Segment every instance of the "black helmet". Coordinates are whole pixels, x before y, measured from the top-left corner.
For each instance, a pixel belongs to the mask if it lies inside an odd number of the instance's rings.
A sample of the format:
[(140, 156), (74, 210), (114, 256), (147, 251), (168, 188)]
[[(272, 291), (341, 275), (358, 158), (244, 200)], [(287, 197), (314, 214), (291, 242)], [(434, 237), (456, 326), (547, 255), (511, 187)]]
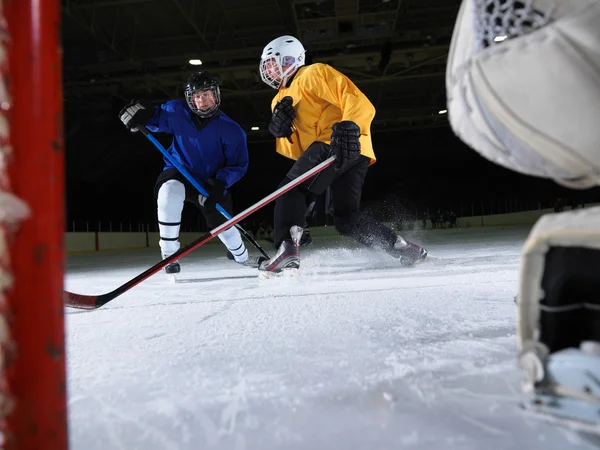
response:
[[(220, 96), (219, 81), (215, 74), (205, 71), (193, 73), (188, 79), (185, 88), (185, 97), (189, 107), (196, 114), (203, 118), (208, 118), (214, 115), (218, 111), (220, 104)], [(199, 109), (193, 99), (193, 94), (199, 91), (209, 91), (213, 93), (215, 100), (214, 106), (206, 109)]]

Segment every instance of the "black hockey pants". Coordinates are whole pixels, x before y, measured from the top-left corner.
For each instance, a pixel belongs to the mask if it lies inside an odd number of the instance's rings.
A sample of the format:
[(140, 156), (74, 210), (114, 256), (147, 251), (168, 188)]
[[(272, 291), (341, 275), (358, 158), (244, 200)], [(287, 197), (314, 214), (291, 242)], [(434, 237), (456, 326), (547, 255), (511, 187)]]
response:
[[(294, 225), (304, 228), (307, 206), (306, 195), (322, 195), (330, 185), (334, 215), (335, 226), (340, 234), (349, 236), (365, 246), (379, 245), (386, 249), (390, 248), (396, 240), (396, 234), (390, 229), (381, 223), (360, 213), (360, 205), (362, 189), (370, 161), (367, 157), (362, 156), (337, 172), (332, 166), (325, 169), (299, 186), (291, 190), (277, 199), (275, 205), (274, 230), (274, 244), (277, 249), (283, 240), (290, 239), (290, 228)], [(315, 142), (305, 151), (295, 163), (279, 186), (283, 186), (319, 164), (329, 157), (329, 145), (319, 142)]]

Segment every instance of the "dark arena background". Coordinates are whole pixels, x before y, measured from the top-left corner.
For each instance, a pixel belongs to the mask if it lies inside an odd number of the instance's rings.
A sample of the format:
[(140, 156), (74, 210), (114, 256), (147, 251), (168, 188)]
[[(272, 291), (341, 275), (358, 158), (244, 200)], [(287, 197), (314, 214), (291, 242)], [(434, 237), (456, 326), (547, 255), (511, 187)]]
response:
[[(183, 87), (191, 72), (204, 69), (216, 72), (222, 80), (222, 110), (243, 126), (248, 138), (250, 165), (246, 176), (232, 189), (237, 212), (273, 191), (292, 162), (274, 153), (274, 141), (267, 129), (274, 90), (261, 83), (257, 65), (263, 48), (272, 39), (285, 33), (301, 39), (312, 61), (327, 63), (349, 76), (374, 104), (377, 112), (372, 128), (377, 163), (370, 168), (364, 190), (363, 207), (378, 216), (399, 221), (408, 214), (418, 217), (452, 210), (458, 217), (521, 211), (598, 201), (598, 190), (571, 191), (545, 180), (522, 176), (487, 161), (459, 141), (450, 130), (445, 109), (445, 64), (459, 2), (450, 0), (340, 0), (336, 1), (230, 0), (211, 1), (189, 0), (145, 0), (97, 1), (63, 1), (64, 82), (67, 164), (67, 229), (79, 231), (138, 228), (141, 223), (156, 228), (156, 206), (152, 188), (163, 163), (161, 154), (139, 134), (131, 135), (117, 118), (119, 110), (133, 98), (156, 104), (183, 96)], [(186, 205), (183, 229), (203, 228), (201, 214)], [(272, 208), (265, 208), (254, 215), (251, 222), (272, 221)], [(325, 224), (324, 210), (315, 217), (316, 224)], [(199, 59), (203, 65), (190, 65), (192, 59)]]

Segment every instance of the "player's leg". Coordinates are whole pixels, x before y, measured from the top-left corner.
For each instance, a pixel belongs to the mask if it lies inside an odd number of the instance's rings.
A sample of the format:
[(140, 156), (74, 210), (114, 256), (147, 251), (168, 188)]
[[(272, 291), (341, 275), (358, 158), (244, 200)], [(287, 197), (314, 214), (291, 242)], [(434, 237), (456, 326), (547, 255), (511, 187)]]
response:
[[(264, 272), (276, 273), (286, 269), (298, 269), (300, 264), (299, 248), (302, 238), (304, 225), (306, 220), (307, 202), (307, 196), (321, 195), (335, 178), (338, 174), (333, 167), (328, 167), (299, 186), (291, 190), (277, 199), (275, 203), (274, 226), (274, 245), (278, 249), (276, 254), (270, 259), (263, 262), (258, 269)], [(315, 142), (302, 154), (289, 171), (279, 187), (283, 186), (324, 161), (329, 155), (329, 148), (325, 143)]]
[[(231, 227), (218, 235), (218, 237), (233, 257), (236, 262), (242, 262), (246, 261), (248, 257), (248, 253), (241, 236), (239, 232), (235, 227)], [(209, 209), (200, 206), (200, 209), (205, 219), (208, 228), (213, 229), (219, 226), (227, 220), (220, 212), (213, 208)], [(231, 193), (228, 191), (219, 204), (229, 213), (232, 211), (232, 202)]]
[(305, 216), (305, 223), (303, 227), (303, 232), (300, 244), (301, 247), (310, 245), (312, 242), (312, 238), (310, 234), (310, 228), (308, 222), (309, 217), (314, 216), (314, 210), (316, 206), (317, 199), (315, 195), (310, 195), (306, 197), (307, 201), (307, 210)]
[[(218, 237), (227, 249), (229, 258), (240, 264), (251, 267), (257, 267), (265, 257), (250, 256), (240, 233), (236, 227), (232, 226), (218, 235)], [(209, 209), (203, 207), (196, 201), (197, 206), (199, 206), (209, 229), (213, 229), (224, 223), (227, 220), (220, 212), (213, 208)], [(231, 215), (233, 209), (231, 192), (227, 192), (219, 204), (227, 212)]]
[[(186, 192), (186, 188), (181, 180), (178, 172), (174, 169), (167, 169), (160, 173), (155, 184), (155, 195), (157, 199), (157, 210), (161, 255), (163, 259), (178, 251), (180, 247), (179, 236), (181, 222), (181, 218)], [(179, 261), (175, 261), (165, 267), (166, 274), (174, 274), (180, 272), (180, 266)]]
[(360, 205), (363, 185), (369, 165), (369, 158), (361, 157), (332, 183), (331, 188), (335, 225), (337, 230), (340, 234), (348, 236), (365, 246), (380, 247), (393, 256), (400, 259), (403, 265), (412, 265), (416, 262), (421, 261), (427, 256), (427, 251), (423, 248), (406, 240), (381, 222), (360, 212)]

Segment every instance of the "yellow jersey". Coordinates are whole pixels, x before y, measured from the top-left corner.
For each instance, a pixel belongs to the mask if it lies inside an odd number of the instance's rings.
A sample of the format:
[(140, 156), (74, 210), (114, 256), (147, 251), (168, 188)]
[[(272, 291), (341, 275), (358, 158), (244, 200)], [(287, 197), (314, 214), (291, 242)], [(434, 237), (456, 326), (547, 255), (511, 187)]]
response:
[(293, 124), (294, 131), (290, 138), (276, 138), (276, 151), (286, 157), (297, 160), (304, 151), (312, 144), (317, 141), (329, 144), (332, 131), (333, 124), (345, 120), (353, 121), (360, 127), (361, 133), (360, 141), (361, 145), (361, 154), (369, 158), (372, 165), (376, 160), (372, 143), (370, 126), (375, 115), (375, 108), (365, 95), (361, 92), (351, 80), (344, 75), (327, 64), (317, 63), (301, 67), (296, 74), (289, 87), (281, 87), (272, 102), (271, 108), (273, 112), (277, 103), (286, 96), (292, 97), (296, 117)]

